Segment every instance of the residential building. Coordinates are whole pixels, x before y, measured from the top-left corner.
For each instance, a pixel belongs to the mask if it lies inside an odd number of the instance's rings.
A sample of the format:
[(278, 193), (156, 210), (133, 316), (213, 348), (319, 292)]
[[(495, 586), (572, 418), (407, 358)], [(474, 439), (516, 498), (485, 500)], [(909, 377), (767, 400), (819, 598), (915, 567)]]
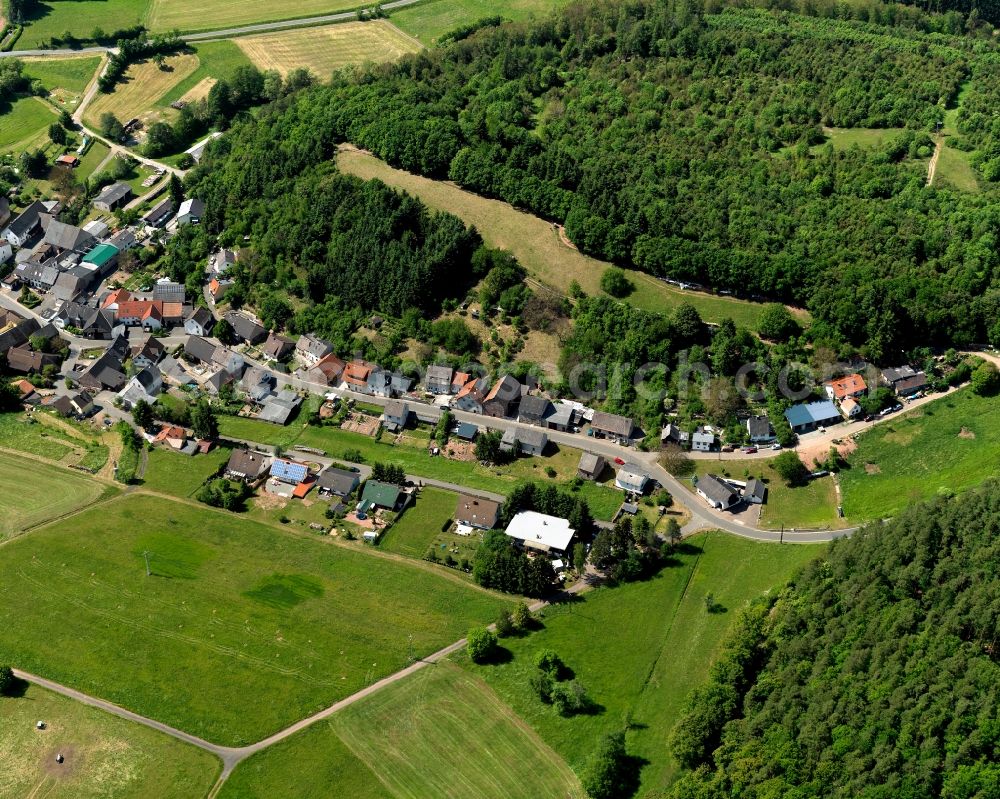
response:
[(225, 275), (229, 270), (237, 261), (237, 256), (234, 251), (222, 248), (212, 256), (210, 263), (210, 268), (213, 273), (220, 276)]
[(496, 501), (465, 494), (459, 494), (454, 518), (457, 524), (483, 530), (487, 530), (495, 528), (498, 522), (500, 513), (500, 503)]
[(222, 300), (234, 283), (234, 281), (226, 279), (213, 278), (208, 285), (208, 293), (210, 300), (213, 304)]
[(65, 302), (53, 318), (53, 323), (56, 327), (64, 329), (69, 328), (79, 332), (75, 334), (90, 339), (111, 339), (115, 324), (113, 310), (98, 309), (75, 302)]
[(191, 358), (207, 366), (212, 366), (222, 369), (231, 375), (242, 374), (245, 363), (243, 356), (221, 345), (216, 345), (203, 338), (195, 336), (190, 336), (185, 343), (184, 348), (186, 354)]
[(202, 337), (211, 335), (216, 321), (214, 316), (209, 309), (203, 306), (199, 306), (192, 309), (188, 317), (184, 323), (184, 330), (188, 335)]
[(825, 392), (830, 399), (837, 400), (842, 400), (849, 397), (856, 399), (862, 396), (867, 391), (867, 386), (864, 380), (860, 374), (855, 373), (833, 380), (827, 381), (824, 385)]
[(142, 222), (151, 227), (160, 227), (167, 223), (174, 213), (174, 203), (172, 199), (168, 197), (155, 204), (142, 218)]
[(226, 467), (225, 476), (231, 479), (238, 480), (248, 483), (255, 483), (268, 473), (271, 465), (271, 456), (247, 449), (238, 449), (233, 451)]
[(691, 436), (691, 447), (692, 451), (712, 451), (716, 444), (716, 435), (712, 429), (700, 425)]
[(447, 394), (451, 392), (451, 382), (454, 371), (450, 366), (433, 364), (428, 366), (425, 374), (424, 381), (426, 389), (431, 393), (436, 394)]
[(255, 320), (245, 314), (234, 311), (230, 311), (223, 316), (232, 327), (237, 340), (243, 342), (253, 345), (264, 341), (267, 335), (267, 330)]
[(90, 290), (97, 278), (93, 271), (81, 266), (76, 266), (60, 273), (52, 287), (51, 292), (53, 297), (64, 302), (75, 301)]
[(97, 196), (93, 202), (94, 207), (102, 211), (111, 212), (124, 205), (132, 195), (132, 188), (126, 183), (122, 182), (118, 182), (105, 187)]
[(576, 413), (575, 409), (571, 404), (564, 402), (559, 402), (554, 404), (550, 413), (543, 418), (543, 424), (546, 428), (564, 432), (573, 426), (573, 420)]
[(40, 201), (36, 200), (24, 209), (18, 216), (13, 219), (3, 231), (3, 236), (12, 246), (23, 247), (41, 228), (41, 220), (40, 215), (46, 211), (45, 205)]
[(63, 223), (56, 219), (50, 219), (46, 224), (43, 216), (42, 220), (44, 231), (43, 243), (53, 247), (59, 252), (83, 252), (90, 246), (93, 241), (91, 234), (76, 226)]
[(332, 386), (339, 385), (344, 378), (345, 369), (347, 365), (343, 360), (332, 354), (330, 354), (319, 361), (306, 372), (307, 377), (311, 382), (321, 383)]
[(262, 348), (262, 352), (265, 357), (276, 361), (280, 361), (286, 359), (294, 351), (295, 343), (291, 338), (272, 332), (269, 335)]
[(708, 474), (697, 478), (696, 491), (711, 506), (720, 510), (725, 510), (733, 507), (741, 502), (739, 496), (734, 487), (713, 474)]
[(109, 348), (81, 375), (78, 381), (81, 387), (97, 391), (105, 390), (118, 391), (123, 387), (127, 379), (124, 367), (122, 363), (123, 357), (117, 350)]
[(529, 394), (521, 397), (517, 412), (517, 418), (519, 422), (536, 425), (544, 425), (546, 418), (552, 414), (554, 409), (552, 404), (547, 398)]
[(776, 433), (767, 415), (760, 415), (758, 416), (752, 416), (746, 420), (746, 425), (750, 442), (754, 444), (766, 444), (771, 443), (776, 440)]
[(41, 373), (45, 367), (51, 365), (58, 366), (61, 360), (59, 356), (55, 354), (39, 352), (34, 350), (26, 343), (8, 350), (6, 355), (7, 361), (7, 368), (11, 371), (23, 374), (34, 374)]
[(119, 302), (115, 314), (115, 321), (128, 327), (137, 326), (142, 326), (144, 330), (159, 330), (163, 325), (163, 302), (147, 300), (129, 300)]
[(795, 405), (785, 411), (785, 416), (794, 433), (805, 433), (822, 426), (835, 424), (842, 421), (840, 413), (831, 401), (827, 400)]
[(510, 375), (506, 375), (497, 380), (483, 401), (483, 414), (489, 416), (497, 418), (516, 417), (521, 398), (522, 390), (521, 384)]
[(461, 422), (457, 428), (455, 434), (461, 440), (469, 442), (474, 441), (478, 433), (478, 428), (473, 424), (469, 422)]
[(155, 402), (156, 398), (162, 391), (162, 377), (160, 371), (154, 365), (143, 369), (130, 379), (118, 395), (126, 409), (130, 409), (141, 400), (151, 404)]
[(676, 425), (672, 423), (669, 423), (661, 429), (661, 449), (673, 445), (685, 447), (690, 443), (690, 434), (682, 430)]
[(474, 379), (470, 374), (464, 372), (456, 371), (453, 373), (450, 393), (457, 394)]
[(359, 476), (357, 472), (327, 466), (320, 474), (317, 480), (317, 487), (321, 496), (336, 496), (342, 498), (349, 496), (357, 487), (359, 482)]
[(486, 397), (486, 391), (489, 385), (487, 378), (469, 379), (457, 393), (453, 405), (459, 410), (471, 413), (482, 414), (484, 409), (483, 404)]
[(203, 216), (205, 209), (204, 202), (199, 199), (187, 199), (182, 202), (178, 211), (176, 220), (178, 227), (190, 224), (198, 224)]
[(625, 491), (641, 494), (644, 492), (650, 478), (641, 467), (633, 463), (626, 463), (617, 470), (615, 483), (616, 487)]
[(408, 497), (399, 486), (370, 479), (365, 483), (358, 509), (361, 513), (366, 513), (375, 508), (391, 511), (400, 510), (405, 504)]
[(121, 252), (134, 248), (139, 243), (133, 231), (129, 228), (122, 228), (111, 237), (107, 243)]
[(578, 465), (578, 476), (583, 479), (590, 480), (597, 480), (603, 472), (605, 467), (606, 463), (603, 457), (599, 455), (587, 452), (583, 452)]
[(144, 368), (156, 365), (161, 359), (165, 353), (166, 349), (160, 340), (153, 336), (146, 336), (137, 338), (132, 340), (130, 349), (132, 361), (135, 366), (139, 368)]
[(882, 378), (887, 387), (891, 388), (897, 395), (903, 397), (912, 395), (927, 388), (928, 382), (926, 375), (923, 371), (918, 371), (907, 365), (894, 368), (889, 368), (882, 370)]
[(349, 389), (357, 391), (367, 392), (367, 382), (373, 366), (362, 361), (356, 360), (346, 364), (343, 373), (344, 384)]
[(332, 345), (328, 342), (312, 334), (303, 334), (298, 340), (295, 345), (295, 355), (307, 366), (312, 366), (331, 353), (333, 349)]
[(255, 402), (261, 402), (272, 394), (277, 384), (275, 376), (266, 370), (258, 367), (251, 367), (244, 373), (241, 383), (241, 387), (249, 399)]
[(6, 225), (11, 218), (11, 214), (9, 201), (6, 196), (0, 196), (0, 228)]
[(109, 231), (109, 227), (107, 223), (100, 219), (94, 219), (83, 225), (82, 229), (91, 235), (95, 241), (99, 241), (105, 238)]
[(182, 450), (187, 446), (189, 437), (188, 432), (185, 428), (174, 425), (163, 425), (160, 430), (153, 438), (153, 444), (163, 444), (168, 447), (175, 450)]
[(270, 465), (269, 472), (270, 476), (282, 482), (296, 485), (306, 480), (309, 474), (309, 468), (307, 464), (284, 458), (274, 458)]
[(523, 546), (540, 552), (557, 556), (565, 556), (570, 550), (575, 533), (566, 519), (531, 511), (522, 511), (515, 515), (504, 532)]
[(400, 400), (391, 400), (384, 405), (382, 419), (384, 426), (391, 432), (395, 432), (405, 427), (409, 418), (411, 412), (407, 403)]
[(531, 428), (511, 429), (506, 430), (501, 439), (501, 449), (507, 452), (535, 456), (542, 455), (548, 442), (548, 436), (544, 430)]
[(746, 486), (743, 492), (743, 498), (746, 502), (754, 504), (764, 504), (766, 500), (767, 488), (766, 484), (756, 478), (751, 478), (746, 482)]
[(32, 288), (42, 292), (47, 292), (53, 287), (60, 274), (58, 267), (52, 261), (44, 263), (28, 263), (23, 270), (19, 272), (21, 281)]
[(863, 413), (863, 409), (855, 399), (848, 397), (841, 401), (840, 406), (841, 412), (845, 419), (852, 419), (858, 417)]
[(303, 399), (294, 391), (285, 387), (275, 396), (269, 396), (264, 399), (262, 408), (256, 415), (256, 419), (279, 425), (286, 425), (301, 405)]
[(635, 434), (636, 428), (635, 422), (630, 418), (595, 410), (591, 424), (591, 429), (596, 436), (608, 438), (623, 444), (630, 443)]
[(186, 296), (186, 290), (183, 284), (171, 281), (167, 277), (157, 281), (153, 288), (152, 299), (156, 301), (161, 301), (165, 303), (177, 303), (184, 304)]

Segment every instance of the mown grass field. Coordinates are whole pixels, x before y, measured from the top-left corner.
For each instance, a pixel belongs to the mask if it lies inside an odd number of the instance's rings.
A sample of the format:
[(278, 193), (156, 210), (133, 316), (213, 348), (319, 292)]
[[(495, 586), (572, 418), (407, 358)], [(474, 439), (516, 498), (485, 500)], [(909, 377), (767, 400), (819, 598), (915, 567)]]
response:
[[(593, 590), (576, 601), (545, 609), (541, 629), (526, 636), (501, 640), (513, 657), (506, 663), (476, 667), (463, 654), (454, 657), (484, 680), (580, 774), (601, 735), (621, 728), (627, 712), (635, 724), (627, 739), (630, 752), (649, 761), (642, 773), (640, 796), (659, 796), (674, 772), (665, 743), (690, 691), (704, 681), (707, 669), (719, 652), (722, 640), (743, 603), (785, 583), (797, 568), (824, 550), (821, 546), (760, 544), (715, 532), (690, 538), (677, 556), (677, 563), (648, 581)], [(534, 655), (541, 649), (553, 649), (565, 661), (599, 707), (596, 713), (564, 718), (552, 707), (541, 702), (530, 686)], [(704, 599), (710, 592), (721, 612), (708, 613)]]
[(0, 150), (18, 153), (33, 146), (37, 146), (42, 141), (48, 142), (47, 131), (49, 126), (59, 118), (45, 102), (36, 97), (24, 97), (14, 100), (0, 116)]
[[(0, 762), (0, 796), (39, 799), (148, 799), (187, 799), (206, 795), (221, 769), (221, 763), (210, 754), (141, 725), (133, 723), (32, 685), (23, 696), (0, 698)], [(55, 764), (55, 753), (63, 753), (64, 764)], [(35, 730), (37, 720), (45, 720), (46, 729)]]
[(90, 126), (98, 128), (101, 115), (108, 112), (113, 113), (120, 121), (125, 122), (134, 117), (140, 118), (147, 124), (154, 121), (173, 118), (177, 112), (159, 101), (173, 87), (195, 72), (199, 65), (198, 57), (190, 53), (168, 56), (165, 61), (166, 69), (160, 69), (152, 60), (130, 65), (123, 80), (117, 84), (113, 92), (108, 94), (98, 93), (84, 111), (85, 120)]
[(462, 25), (466, 25), (487, 17), (499, 14), (508, 19), (522, 20), (532, 16), (543, 16), (552, 10), (566, 5), (569, 0), (506, 0), (501, 5), (492, 0), (430, 0), (415, 6), (394, 11), (391, 17), (393, 22), (428, 46), (436, 42), (440, 36)]
[[(566, 295), (574, 279), (589, 294), (600, 294), (600, 278), (608, 264), (589, 257), (564, 244), (550, 222), (516, 209), (504, 202), (481, 197), (450, 183), (426, 178), (393, 168), (374, 156), (351, 149), (343, 149), (336, 160), (342, 171), (367, 179), (375, 178), (418, 197), (431, 208), (450, 212), (476, 228), (491, 246), (507, 249), (515, 255), (533, 279)], [(684, 302), (697, 308), (706, 321), (719, 322), (726, 317), (755, 330), (764, 305), (720, 296), (681, 290), (636, 270), (627, 270), (629, 278), (637, 288), (626, 300), (637, 307), (660, 313), (668, 313)]]
[(232, 41), (261, 70), (277, 69), (283, 76), (295, 68), (306, 67), (322, 80), (328, 80), (332, 72), (347, 65), (394, 60), (405, 54), (418, 51), (421, 44), (385, 20), (377, 20), (369, 22), (347, 23), (242, 37)]
[(23, 458), (0, 451), (0, 541), (12, 536), (25, 529), (82, 507), (93, 502), (112, 489), (102, 483), (70, 470), (35, 461), (26, 462)]
[(951, 187), (963, 191), (978, 193), (981, 189), (977, 175), (969, 161), (969, 153), (950, 148), (946, 141), (941, 150), (938, 160), (934, 178), (934, 185), (938, 187)]
[(90, 177), (95, 171), (98, 165), (102, 163), (110, 151), (106, 144), (95, 140), (81, 159), (80, 164), (76, 170), (76, 174), (80, 180), (84, 180)]
[(849, 519), (857, 521), (890, 517), (914, 502), (928, 498), (939, 492), (956, 492), (972, 487), (997, 474), (1000, 456), (1000, 399), (976, 396), (968, 387), (871, 428), (857, 439), (857, 448), (848, 458), (849, 467), (840, 473), (844, 510)]
[(424, 487), (414, 504), (407, 508), (397, 521), (385, 534), (379, 544), (379, 548), (416, 558), (423, 558), (430, 546), (442, 531), (443, 526), (454, 517), (458, 495), (453, 492), (431, 487)]
[(35, 412), (31, 416), (21, 413), (0, 414), (0, 446), (67, 464), (79, 465), (95, 470), (104, 465), (108, 457), (108, 449), (90, 429), (59, 419), (44, 412)]
[(150, 490), (162, 492), (184, 498), (192, 496), (204, 482), (218, 471), (220, 467), (227, 462), (231, 454), (231, 450), (227, 448), (216, 448), (206, 454), (200, 454), (193, 456), (184, 455), (158, 446), (148, 453), (147, 467), (142, 479), (143, 486)]
[(108, 33), (142, 23), (149, 0), (102, 0), (98, 2), (83, 2), (68, 0), (47, 0), (34, 4), (29, 16), (29, 21), (15, 46), (16, 51), (38, 49), (55, 37), (61, 37), (69, 31), (79, 38), (89, 37), (94, 29), (99, 27)]
[(102, 59), (98, 56), (82, 57), (30, 58), (24, 60), (25, 74), (31, 78), (40, 80), (49, 93), (49, 100), (59, 108), (71, 111), (76, 108), (90, 80), (94, 77)]
[(149, 7), (146, 17), (146, 25), (153, 31), (169, 31), (175, 29), (185, 32), (213, 30), (226, 27), (320, 15), (356, 8), (359, 4), (354, 0), (298, 0), (293, 4), (274, 4), (252, 3), (245, 0), (209, 0), (205, 3), (194, 0), (149, 0)]
[(485, 683), (446, 661), (424, 669), (333, 715), (332, 722), (343, 741), (397, 797), (441, 797), (445, 799), (527, 797), (542, 799), (583, 799), (584, 795), (578, 781), (565, 762), (511, 711)]
[[(0, 549), (0, 623), (8, 632), (0, 643), (0, 660), (86, 691), (208, 739), (232, 745), (253, 742), (405, 666), (409, 655), (421, 657), (461, 637), (473, 624), (492, 620), (507, 601), (430, 569), (285, 533), (249, 520), (198, 506), (134, 493), (11, 542)], [(146, 576), (143, 553), (149, 552), (152, 576)]]
[(169, 106), (170, 103), (185, 97), (194, 90), (201, 91), (207, 81), (228, 79), (237, 67), (250, 63), (241, 50), (230, 40), (199, 43), (191, 46), (197, 58), (197, 68), (170, 88), (159, 100), (160, 105)]
[(906, 131), (904, 128), (824, 128), (824, 132), (829, 143), (837, 150), (846, 150), (856, 145), (863, 148), (878, 147)]
[(396, 799), (360, 759), (354, 756), (337, 734), (330, 720), (324, 720), (240, 763), (219, 792), (218, 799), (272, 799), (285, 796), (297, 799), (329, 799), (332, 790), (339, 796), (355, 799)]
[[(746, 482), (747, 476), (761, 478), (768, 486), (767, 500), (761, 511), (760, 526), (767, 529), (792, 528), (804, 529), (839, 528), (847, 526), (847, 521), (838, 517), (835, 484), (831, 476), (811, 480), (806, 485), (789, 487), (773, 468), (774, 459), (760, 460), (694, 460), (696, 473), (700, 475), (711, 473)], [(702, 502), (701, 497), (696, 497), (692, 502)]]

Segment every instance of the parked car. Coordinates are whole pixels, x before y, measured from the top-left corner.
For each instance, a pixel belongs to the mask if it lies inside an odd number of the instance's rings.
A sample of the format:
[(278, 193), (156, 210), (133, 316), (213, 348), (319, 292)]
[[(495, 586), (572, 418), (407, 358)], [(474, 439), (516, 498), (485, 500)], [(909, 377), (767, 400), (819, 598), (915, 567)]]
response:
[(772, 450), (779, 450), (783, 449), (781, 444), (776, 442), (776, 443), (772, 444), (770, 448)]
[(754, 454), (758, 452), (758, 448), (754, 446), (748, 446), (743, 449), (745, 454)]
[(735, 447), (731, 445), (725, 445), (721, 447), (721, 451), (724, 452), (733, 452), (735, 451)]
[(614, 457), (614, 461), (617, 465), (621, 466), (625, 464), (625, 462), (622, 458), (618, 457)]
[(897, 405), (893, 406), (892, 410), (897, 412), (903, 410), (903, 405), (899, 404), (895, 404)]

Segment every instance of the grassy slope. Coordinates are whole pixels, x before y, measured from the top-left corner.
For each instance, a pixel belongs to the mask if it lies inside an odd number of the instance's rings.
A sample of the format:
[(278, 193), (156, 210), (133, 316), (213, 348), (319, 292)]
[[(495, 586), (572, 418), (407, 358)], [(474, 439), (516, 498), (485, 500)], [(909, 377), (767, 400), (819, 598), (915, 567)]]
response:
[(321, 27), (271, 33), (237, 38), (234, 42), (256, 66), (262, 69), (278, 69), (283, 75), (296, 68), (306, 67), (322, 80), (327, 80), (334, 70), (352, 64), (389, 61), (420, 49), (420, 44), (384, 19), (363, 23), (343, 23)]
[(231, 40), (207, 42), (192, 45), (198, 60), (198, 68), (177, 83), (159, 99), (159, 103), (166, 106), (184, 96), (188, 91), (207, 78), (213, 78), (217, 80), (229, 78), (236, 68), (250, 63), (244, 54)]
[(873, 427), (858, 438), (858, 447), (849, 457), (850, 468), (840, 474), (845, 514), (855, 520), (882, 518), (893, 515), (907, 505), (941, 491), (958, 491), (971, 487), (996, 474), (1000, 456), (1000, 399), (978, 397), (967, 388), (884, 423)]
[(25, 74), (31, 78), (39, 80), (50, 93), (48, 99), (59, 108), (74, 109), (101, 62), (101, 56), (86, 57), (34, 58), (25, 60)]
[(24, 97), (14, 101), (0, 117), (0, 150), (11, 151), (17, 153), (31, 146), (39, 146), (41, 140), (48, 141), (46, 134), (49, 125), (57, 121), (57, 116), (44, 101), (35, 97)]
[[(338, 155), (338, 164), (343, 171), (366, 179), (375, 178), (418, 197), (430, 207), (451, 212), (477, 228), (489, 245), (507, 249), (515, 255), (531, 277), (565, 294), (575, 279), (588, 294), (600, 294), (600, 277), (609, 264), (590, 258), (563, 244), (550, 222), (515, 209), (507, 203), (478, 196), (449, 183), (436, 181), (392, 168), (373, 156), (347, 149)], [(626, 300), (637, 307), (656, 312), (668, 312), (687, 301), (695, 306), (707, 322), (729, 318), (755, 330), (763, 305), (729, 298), (680, 290), (641, 272), (628, 270), (629, 276), (637, 290)]]
[[(504, 602), (439, 573), (277, 531), (240, 518), (194, 506), (134, 494), (11, 542), (0, 549), (0, 624), (10, 632), (0, 642), (0, 662), (9, 662), (100, 696), (209, 739), (232, 744), (255, 741), (405, 665), (409, 651), (421, 657), (461, 637), (473, 623), (493, 619)], [(151, 552), (152, 578), (143, 569), (143, 551)]]
[[(72, 511), (96, 500), (108, 489), (105, 485), (69, 470), (32, 461), (27, 467), (23, 458), (0, 452), (0, 541), (26, 528)], [(31, 478), (26, 480), (26, 469)]]
[[(630, 711), (640, 726), (630, 734), (629, 748), (650, 761), (642, 777), (647, 790), (659, 787), (670, 772), (664, 742), (689, 691), (700, 683), (740, 605), (787, 580), (799, 566), (822, 550), (818, 547), (765, 545), (714, 533), (691, 538), (676, 564), (649, 581), (593, 591), (578, 601), (545, 610), (544, 629), (523, 638), (506, 639), (503, 643), (514, 655), (510, 662), (488, 667), (470, 666), (579, 773), (601, 734), (620, 728), (625, 713)], [(528, 684), (534, 653), (547, 647), (558, 652), (602, 709), (598, 714), (564, 718), (538, 700)], [(704, 594), (709, 591), (728, 612), (709, 615), (705, 610)]]
[(494, 0), (429, 0), (416, 6), (393, 12), (391, 18), (393, 22), (428, 46), (432, 45), (441, 35), (459, 26), (498, 14), (507, 19), (522, 20), (534, 15), (543, 15), (551, 10), (565, 5), (569, 0), (505, 0), (499, 3)]
[(442, 797), (448, 799), (504, 799), (515, 796), (560, 799), (584, 796), (576, 778), (560, 757), (539, 739), (484, 683), (447, 662), (425, 669), (344, 710), (332, 719), (346, 745), (399, 797)]
[[(21, 698), (0, 698), (0, 758), (5, 766), (0, 771), (0, 797), (44, 797), (48, 799), (147, 799), (186, 799), (206, 795), (222, 765), (212, 755), (143, 726), (135, 724), (31, 685)], [(57, 766), (54, 761), (55, 752), (64, 753), (65, 763)], [(46, 730), (34, 729), (37, 720), (45, 720)]]
[(146, 24), (154, 31), (168, 31), (176, 29), (186, 32), (213, 30), (225, 27), (319, 15), (355, 8), (360, 4), (354, 0), (297, 0), (293, 3), (253, 3), (246, 0), (211, 0), (207, 2), (196, 0), (151, 0)]
[(161, 448), (157, 448), (149, 453), (147, 467), (142, 481), (145, 488), (182, 497), (189, 497), (230, 458), (231, 450), (227, 448), (217, 448), (206, 454), (192, 457)]
[(447, 521), (454, 517), (458, 495), (453, 492), (430, 487), (424, 487), (414, 505), (410, 506), (384, 536), (379, 545), (381, 549), (418, 558), (422, 558)]
[(36, 4), (35, 16), (25, 28), (15, 47), (16, 50), (38, 49), (45, 42), (54, 37), (60, 37), (68, 31), (79, 37), (88, 37), (97, 26), (109, 33), (138, 24), (142, 22), (149, 0), (103, 0), (99, 2), (72, 2), (68, 0), (51, 0)]
[(172, 88), (198, 70), (199, 60), (194, 54), (169, 55), (165, 61), (167, 69), (161, 69), (151, 61), (140, 62), (129, 67), (123, 80), (117, 84), (113, 92), (106, 94), (99, 92), (85, 110), (85, 122), (97, 129), (101, 115), (110, 111), (123, 123), (133, 117), (140, 117), (148, 124), (159, 119), (170, 119), (177, 113), (160, 102), (160, 98), (170, 92)]

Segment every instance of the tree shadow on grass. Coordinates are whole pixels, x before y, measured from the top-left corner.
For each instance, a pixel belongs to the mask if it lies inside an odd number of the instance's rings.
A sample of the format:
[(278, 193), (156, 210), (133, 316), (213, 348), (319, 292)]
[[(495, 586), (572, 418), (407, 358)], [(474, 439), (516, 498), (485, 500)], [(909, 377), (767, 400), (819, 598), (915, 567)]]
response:
[(15, 676), (13, 679), (6, 692), (0, 695), (0, 697), (9, 698), (23, 698), (25, 695), (30, 684), (28, 681)]

